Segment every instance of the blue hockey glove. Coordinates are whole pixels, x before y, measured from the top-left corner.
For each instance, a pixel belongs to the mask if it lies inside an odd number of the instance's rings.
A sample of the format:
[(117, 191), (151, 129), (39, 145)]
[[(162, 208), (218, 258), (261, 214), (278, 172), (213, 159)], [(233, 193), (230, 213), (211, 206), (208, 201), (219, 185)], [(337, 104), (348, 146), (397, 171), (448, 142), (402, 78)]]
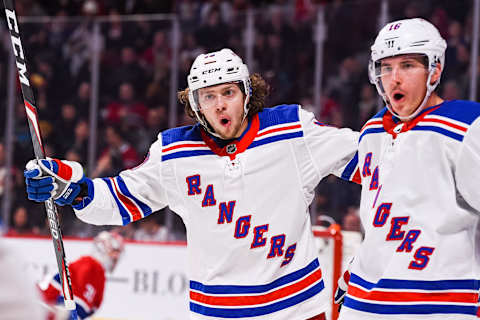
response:
[(344, 272), (343, 276), (341, 276), (337, 282), (338, 287), (337, 288), (334, 299), (335, 304), (338, 304), (338, 311), (340, 311), (342, 304), (343, 306), (344, 299), (348, 289), (348, 285), (350, 277), (350, 273), (348, 270)]
[(44, 202), (52, 197), (58, 205), (63, 205), (71, 204), (79, 194), (86, 179), (84, 175), (82, 166), (77, 162), (54, 159), (47, 159), (37, 160), (35, 159), (28, 162), (24, 174), (26, 181), (27, 194), (29, 199), (38, 202)]

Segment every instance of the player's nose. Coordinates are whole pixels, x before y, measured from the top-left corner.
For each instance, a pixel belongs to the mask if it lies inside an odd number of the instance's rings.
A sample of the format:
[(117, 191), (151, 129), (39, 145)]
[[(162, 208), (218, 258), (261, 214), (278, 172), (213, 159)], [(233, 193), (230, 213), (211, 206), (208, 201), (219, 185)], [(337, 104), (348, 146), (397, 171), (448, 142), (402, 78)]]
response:
[(401, 82), (402, 78), (402, 75), (400, 71), (400, 68), (396, 67), (393, 67), (392, 70), (392, 74), (391, 78), (394, 83), (398, 83)]
[(226, 109), (227, 107), (227, 102), (225, 98), (221, 96), (219, 96), (216, 101), (216, 108), (218, 111), (222, 111)]

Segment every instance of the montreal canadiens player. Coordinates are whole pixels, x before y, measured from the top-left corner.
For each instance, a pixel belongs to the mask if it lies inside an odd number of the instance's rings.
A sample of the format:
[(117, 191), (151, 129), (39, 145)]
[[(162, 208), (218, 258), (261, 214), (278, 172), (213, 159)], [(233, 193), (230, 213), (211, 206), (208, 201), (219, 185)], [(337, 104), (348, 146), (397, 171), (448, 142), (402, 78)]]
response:
[(80, 163), (56, 160), (32, 161), (26, 166), (27, 191), (31, 200), (42, 201), (52, 197), (60, 204), (72, 204), (78, 218), (88, 223), (122, 225), (141, 219), (167, 205), (183, 219), (187, 233), (190, 285), (189, 291), (191, 319), (247, 319), (290, 320), (325, 319), (324, 313), (329, 305), (311, 229), (308, 207), (314, 197), (314, 188), (322, 178), (332, 173), (344, 178), (347, 168), (357, 149), (358, 134), (348, 129), (341, 129), (325, 126), (298, 105), (284, 105), (264, 109), (264, 99), (268, 91), (265, 81), (257, 74), (250, 75), (246, 66), (238, 56), (229, 49), (200, 55), (195, 59), (188, 77), (188, 89), (179, 92), (179, 99), (185, 106), (188, 114), (198, 121), (197, 125), (170, 129), (159, 134), (143, 164), (139, 167), (121, 172), (118, 176), (93, 179), (85, 178)]
[[(360, 135), (358, 157), (354, 158), (361, 173), (362, 191), (360, 214), (365, 233), (365, 239), (350, 267), (350, 280), (347, 275), (338, 282), (344, 285), (348, 282), (348, 290), (341, 309), (340, 320), (389, 319), (476, 319), (478, 310), (480, 269), (479, 251), (480, 187), (480, 104), (473, 102), (444, 100), (434, 91), (439, 83), (444, 64), (446, 44), (435, 27), (426, 20), (417, 18), (388, 23), (379, 33), (371, 49), (370, 78), (387, 106), (364, 125)], [(341, 299), (342, 291), (336, 298)]]
[[(117, 233), (102, 231), (94, 238), (93, 245), (93, 251), (90, 255), (83, 256), (69, 264), (69, 270), (71, 275), (72, 287), (74, 292), (77, 314), (80, 319), (84, 319), (94, 314), (96, 310), (100, 307), (103, 299), (106, 279), (106, 272), (112, 273), (124, 249), (124, 245), (123, 238)], [(43, 295), (44, 301), (50, 305), (63, 304), (63, 298), (59, 274), (52, 276), (48, 276), (38, 285)], [(62, 308), (56, 313), (61, 316)], [(69, 318), (67, 313), (65, 319)]]

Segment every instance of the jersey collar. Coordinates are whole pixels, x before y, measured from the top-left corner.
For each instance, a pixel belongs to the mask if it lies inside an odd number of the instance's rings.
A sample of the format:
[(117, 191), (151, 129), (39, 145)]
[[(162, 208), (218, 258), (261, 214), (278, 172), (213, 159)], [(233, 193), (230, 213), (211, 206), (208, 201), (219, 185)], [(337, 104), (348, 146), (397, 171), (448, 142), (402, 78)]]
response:
[(445, 101), (444, 100), (441, 104), (429, 107), (425, 109), (421, 112), (414, 118), (408, 121), (403, 122), (392, 114), (388, 109), (383, 116), (383, 124), (385, 131), (392, 135), (392, 137), (395, 139), (399, 133), (405, 132), (411, 129), (417, 125), (417, 123), (424, 119), (426, 115), (438, 109)]
[(212, 136), (207, 133), (201, 126), (200, 129), (201, 136), (203, 140), (212, 151), (216, 154), (220, 156), (228, 156), (231, 160), (235, 159), (236, 155), (243, 152), (248, 148), (255, 138), (259, 129), (260, 123), (259, 118), (257, 113), (250, 121), (244, 133), (238, 138), (231, 140), (226, 141), (224, 140), (217, 140)]

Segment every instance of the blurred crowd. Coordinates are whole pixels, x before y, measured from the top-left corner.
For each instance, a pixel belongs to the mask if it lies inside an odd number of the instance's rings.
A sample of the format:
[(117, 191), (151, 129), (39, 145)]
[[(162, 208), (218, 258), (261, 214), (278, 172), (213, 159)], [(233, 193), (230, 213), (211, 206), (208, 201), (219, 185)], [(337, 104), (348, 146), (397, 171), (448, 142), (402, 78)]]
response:
[[(98, 156), (91, 177), (110, 176), (140, 163), (159, 132), (169, 127), (169, 97), (171, 88), (172, 26), (169, 14), (175, 14), (179, 19), (181, 32), (178, 65), (178, 82), (173, 90), (185, 89), (187, 75), (194, 58), (201, 53), (229, 47), (245, 58), (247, 9), (253, 9), (254, 33), (253, 61), (249, 64), (250, 71), (261, 73), (273, 89), (267, 104), (271, 106), (282, 103), (298, 103), (315, 112), (319, 120), (340, 127), (346, 126), (356, 130), (382, 107), (374, 87), (368, 83), (367, 68), (369, 50), (378, 29), (381, 0), (276, 0), (266, 1), (232, 0), (186, 0), (166, 1), (144, 0), (117, 1), (101, 0), (17, 0), (17, 13), (22, 16), (57, 16), (65, 19), (21, 23), (22, 38), (30, 65), (31, 82), (35, 88), (41, 129), (48, 156), (78, 161), (86, 165), (89, 144), (94, 142)], [(448, 43), (445, 69), (439, 93), (446, 99), (468, 99), (472, 32), (472, 0), (389, 0), (389, 20), (411, 17), (425, 17), (437, 26)], [(14, 118), (14, 166), (6, 168), (4, 144), (5, 120), (0, 118), (0, 198), (4, 195), (5, 179), (11, 176), (13, 201), (9, 224), (9, 234), (48, 234), (43, 206), (27, 201), (24, 187), (23, 166), (33, 155), (27, 121), (22, 101), (18, 98)], [(328, 215), (348, 230), (361, 230), (358, 213), (360, 187), (330, 176), (320, 184), (312, 208), (315, 216)], [(173, 233), (167, 233), (164, 214), (155, 214), (144, 221), (122, 228), (121, 232), (128, 238), (148, 241), (184, 239), (184, 228), (179, 218), (174, 218)], [(323, 48), (323, 84), (320, 109), (314, 106), (315, 29), (319, 4), (325, 5), (326, 36)], [(64, 235), (91, 236), (101, 229), (84, 224), (74, 217), (71, 208), (60, 208)], [(98, 141), (89, 141), (90, 127), (89, 116), (92, 93), (98, 98)], [(10, 44), (5, 40), (0, 54), (0, 92), (7, 92), (6, 72)], [(91, 85), (91, 69), (92, 45), (100, 50), (100, 73), (98, 90)], [(166, 18), (124, 20), (123, 15), (164, 13)], [(109, 16), (100, 25), (100, 39), (95, 38), (93, 28), (96, 16)], [(177, 126), (193, 123), (178, 105)], [(0, 30), (3, 39), (7, 40), (8, 33), (3, 24)], [(0, 108), (5, 111), (7, 99), (0, 99)]]

